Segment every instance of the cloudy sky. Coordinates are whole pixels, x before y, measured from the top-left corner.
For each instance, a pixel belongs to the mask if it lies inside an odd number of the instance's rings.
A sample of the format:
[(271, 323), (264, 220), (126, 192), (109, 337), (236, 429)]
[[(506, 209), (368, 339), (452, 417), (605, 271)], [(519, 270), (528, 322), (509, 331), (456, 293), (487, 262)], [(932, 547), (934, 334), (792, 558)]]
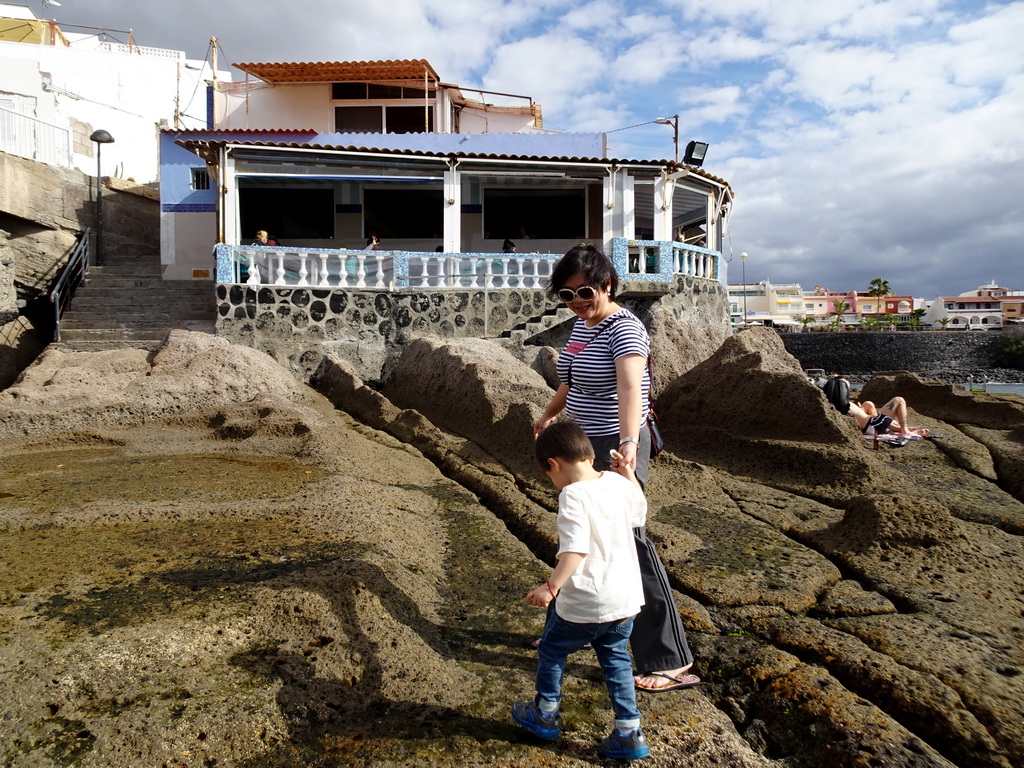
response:
[[(680, 115), (680, 144), (695, 138), (711, 143), (705, 169), (731, 182), (737, 202), (725, 251), (732, 282), (740, 281), (740, 252), (747, 252), (746, 279), (866, 291), (871, 278), (884, 277), (894, 293), (930, 298), (960, 293), (991, 281), (1024, 291), (1024, 1), (928, 0), (309, 0), (301, 3), (268, 0), (61, 0), (60, 7), (29, 2), (37, 14), (63, 22), (132, 30), (138, 44), (185, 50), (192, 58), (207, 58), (211, 36), (220, 40), (220, 63), (427, 58), (444, 80), (466, 86), (533, 96), (543, 107), (545, 126), (556, 130), (608, 131), (612, 156), (669, 159), (673, 154), (671, 127), (648, 122), (657, 117)], [(110, 36), (126, 42), (125, 31)]]

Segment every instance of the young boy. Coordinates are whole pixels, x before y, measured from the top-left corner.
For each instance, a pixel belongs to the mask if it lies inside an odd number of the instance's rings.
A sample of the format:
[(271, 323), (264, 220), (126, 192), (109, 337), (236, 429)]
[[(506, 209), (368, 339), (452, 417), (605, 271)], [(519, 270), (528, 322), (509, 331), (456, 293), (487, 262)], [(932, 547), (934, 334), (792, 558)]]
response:
[(558, 563), (547, 582), (526, 595), (526, 603), (543, 608), (555, 602), (538, 645), (537, 694), (532, 702), (516, 701), (512, 708), (512, 717), (520, 726), (549, 741), (559, 737), (558, 707), (561, 697), (561, 684), (568, 655), (590, 643), (602, 667), (615, 716), (612, 734), (601, 741), (600, 752), (607, 757), (630, 760), (647, 757), (650, 751), (639, 725), (631, 660), (626, 649), (634, 619), (644, 602), (640, 572), (632, 528), (645, 525), (647, 502), (631, 469), (625, 466), (622, 474), (595, 471), (593, 446), (580, 426), (569, 420), (549, 425), (536, 439), (536, 454), (541, 467), (560, 491), (557, 523), (559, 538)]

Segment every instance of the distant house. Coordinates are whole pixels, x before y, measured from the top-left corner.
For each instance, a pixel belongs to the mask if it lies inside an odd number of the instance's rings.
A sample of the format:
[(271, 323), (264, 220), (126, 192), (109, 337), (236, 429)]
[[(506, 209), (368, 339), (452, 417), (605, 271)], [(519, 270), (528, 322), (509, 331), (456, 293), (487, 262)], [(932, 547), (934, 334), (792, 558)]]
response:
[(95, 129), (107, 130), (116, 142), (102, 153), (103, 173), (147, 183), (157, 180), (160, 128), (198, 128), (207, 124), (207, 83), (214, 75), (206, 62), (188, 60), (183, 52), (136, 45), (130, 32), (110, 31), (128, 39), (127, 43), (110, 42), (94, 27), (85, 31), (39, 19), (27, 5), (0, 2), (0, 151), (61, 167), (77, 168), (90, 175), (97, 173), (95, 144), (89, 138)]
[(1011, 294), (1008, 288), (998, 286), (993, 282), (955, 296), (938, 297), (922, 318), (925, 322), (934, 326), (939, 326), (942, 319), (948, 318), (947, 329), (998, 328), (1003, 326), (1003, 298)]
[(1024, 324), (1024, 292), (1011, 292), (1010, 294), (1000, 297), (1003, 320), (1003, 324), (1008, 326)]
[[(595, 242), (611, 253), (614, 240), (630, 252), (620, 258), (636, 275), (687, 273), (724, 280), (721, 245), (733, 199), (730, 185), (700, 168), (671, 161), (606, 158), (604, 133), (554, 133), (543, 128), (541, 108), (528, 97), (484, 92), (445, 83), (425, 60), (364, 62), (238, 64), (246, 79), (213, 85), (209, 129), (194, 131), (163, 131), (161, 142), (162, 259), (167, 279), (211, 278), (211, 247), (219, 244), (218, 282), (253, 281), (253, 271), (241, 269), (258, 229), (269, 232), (284, 254), (277, 263), (260, 250), (255, 279), (271, 284), (366, 282), (353, 258), (377, 234), (383, 251), (407, 263), (408, 254), (460, 254), (459, 266), (501, 275), (510, 259), (500, 257), (507, 239), (515, 243), (516, 259), (560, 254), (581, 240)], [(390, 282), (408, 277), (388, 264), (373, 274)]]
[(767, 280), (749, 284), (732, 284), (728, 286), (728, 297), (732, 322), (734, 326), (754, 324), (790, 329), (798, 325), (797, 317), (815, 314), (804, 310), (804, 292), (800, 284), (774, 284)]

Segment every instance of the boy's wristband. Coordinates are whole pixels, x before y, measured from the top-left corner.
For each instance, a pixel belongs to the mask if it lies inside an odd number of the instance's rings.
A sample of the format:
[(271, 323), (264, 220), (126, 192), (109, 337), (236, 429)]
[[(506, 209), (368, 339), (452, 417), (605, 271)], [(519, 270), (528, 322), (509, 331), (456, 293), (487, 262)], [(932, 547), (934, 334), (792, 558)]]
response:
[(553, 590), (550, 584), (550, 582), (548, 579), (545, 583), (548, 590), (552, 598), (555, 599), (557, 596), (555, 592)]

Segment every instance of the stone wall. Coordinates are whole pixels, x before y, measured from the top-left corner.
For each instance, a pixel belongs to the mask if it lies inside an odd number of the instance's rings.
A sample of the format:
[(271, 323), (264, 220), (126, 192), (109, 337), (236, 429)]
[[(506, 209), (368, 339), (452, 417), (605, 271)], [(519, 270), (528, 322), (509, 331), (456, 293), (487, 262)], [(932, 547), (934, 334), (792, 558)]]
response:
[(0, 325), (6, 324), (17, 317), (18, 313), (17, 296), (15, 288), (15, 262), (7, 247), (8, 232), (0, 229)]
[(253, 289), (243, 285), (217, 284), (218, 317), (217, 334), (232, 341), (264, 351), (306, 379), (316, 369), (325, 351), (350, 362), (363, 379), (378, 382), (387, 363), (388, 350), (420, 337), (459, 338), (493, 337), (542, 313), (551, 304), (541, 289), (453, 290), (431, 292), (269, 287)]
[[(0, 211), (48, 229), (79, 232), (95, 224), (95, 177), (86, 175), (77, 170), (56, 167), (0, 152)], [(116, 238), (121, 237), (155, 248), (159, 248), (159, 206), (149, 189), (115, 179), (109, 179), (103, 191), (104, 234)]]
[(993, 367), (992, 355), (1000, 332), (940, 331), (919, 332), (870, 332), (790, 333), (781, 335), (787, 351), (799, 360), (803, 368), (822, 368), (829, 372), (870, 373), (877, 371), (906, 370), (926, 374), (959, 369), (981, 369)]
[[(218, 306), (217, 335), (268, 353), (304, 380), (309, 378), (326, 352), (347, 361), (364, 381), (379, 383), (388, 377), (393, 353), (415, 338), (493, 338), (539, 317), (555, 306), (542, 289), (455, 289), (431, 291), (264, 287), (254, 289), (242, 284), (218, 284), (216, 290)], [(657, 379), (661, 385), (708, 357), (729, 334), (727, 301), (720, 282), (683, 276), (662, 292), (651, 293), (649, 286), (626, 292), (620, 302), (638, 315), (651, 332)], [(538, 350), (538, 345), (562, 347), (572, 322), (543, 331), (539, 328), (524, 350)], [(539, 370), (535, 353), (520, 355), (526, 363)]]

